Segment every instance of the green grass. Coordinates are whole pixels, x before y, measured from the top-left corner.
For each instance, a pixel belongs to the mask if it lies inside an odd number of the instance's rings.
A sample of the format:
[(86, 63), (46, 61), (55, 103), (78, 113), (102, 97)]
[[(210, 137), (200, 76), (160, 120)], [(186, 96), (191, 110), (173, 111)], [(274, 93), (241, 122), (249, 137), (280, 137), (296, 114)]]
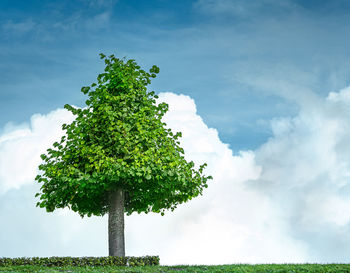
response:
[(186, 265), (168, 266), (150, 266), (128, 267), (107, 266), (105, 267), (54, 267), (32, 266), (22, 266), (0, 267), (0, 272), (71, 272), (114, 272), (170, 272), (204, 272), (208, 273), (215, 272), (232, 272), (247, 273), (251, 272), (268, 273), (278, 272), (279, 273), (316, 272), (332, 272), (337, 273), (345, 272), (350, 272), (350, 264), (266, 264), (256, 265), (239, 264), (235, 265), (222, 265), (212, 266), (200, 265), (190, 266)]

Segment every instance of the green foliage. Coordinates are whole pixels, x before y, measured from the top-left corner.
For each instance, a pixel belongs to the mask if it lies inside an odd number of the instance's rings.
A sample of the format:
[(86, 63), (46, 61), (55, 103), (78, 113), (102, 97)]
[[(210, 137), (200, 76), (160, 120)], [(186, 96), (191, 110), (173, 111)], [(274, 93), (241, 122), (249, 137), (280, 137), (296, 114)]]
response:
[(129, 215), (134, 212), (154, 212), (163, 214), (166, 209), (174, 210), (178, 205), (199, 195), (212, 177), (201, 175), (206, 163), (200, 166), (198, 171), (194, 169), (194, 163), (186, 161), (183, 156), (184, 151), (179, 145), (180, 132), (173, 134), (171, 129), (167, 129), (161, 119), (168, 109), (168, 104), (162, 102), (156, 106), (154, 98), (158, 98), (153, 91), (148, 93), (146, 87), (159, 72), (159, 68), (154, 65), (148, 73), (141, 69), (134, 60), (119, 59), (112, 55), (108, 57), (100, 54), (106, 65), (104, 73), (98, 75), (97, 82), (88, 87), (84, 87), (80, 90), (89, 97), (86, 101), (86, 108), (80, 109), (66, 104), (65, 108), (77, 116), (71, 124), (65, 124), (61, 127), (66, 133), (59, 141), (54, 143), (41, 158), (44, 162), (38, 167), (41, 172), (36, 178), (37, 183), (42, 183), (41, 192), (35, 195), (41, 197), (37, 205), (51, 212), (58, 208), (68, 207), (83, 217), (92, 215), (101, 216), (108, 212), (108, 192), (119, 187), (125, 190), (125, 212)]
[(193, 265), (191, 266), (187, 265), (165, 266), (154, 265), (150, 266), (147, 265), (143, 266), (134, 266), (130, 267), (126, 266), (65, 266), (58, 267), (32, 266), (0, 266), (0, 271), (9, 272), (74, 272), (78, 273), (93, 272), (99, 273), (100, 272), (131, 272), (135, 273), (150, 272), (154, 273), (165, 272), (191, 272), (195, 273), (203, 272), (207, 273), (222, 272), (247, 273), (314, 273), (318, 272), (337, 273), (346, 273), (350, 272), (350, 264), (258, 264), (254, 265), (244, 264), (237, 264), (235, 265)]
[(132, 257), (119, 257), (109, 256), (107, 257), (48, 257), (50, 258), (45, 257), (41, 258), (39, 257), (25, 258), (27, 257), (17, 258), (0, 258), (0, 267), (9, 266), (31, 265), (35, 265), (51, 267), (56, 266), (113, 266), (136, 266), (155, 265), (159, 265), (159, 256)]

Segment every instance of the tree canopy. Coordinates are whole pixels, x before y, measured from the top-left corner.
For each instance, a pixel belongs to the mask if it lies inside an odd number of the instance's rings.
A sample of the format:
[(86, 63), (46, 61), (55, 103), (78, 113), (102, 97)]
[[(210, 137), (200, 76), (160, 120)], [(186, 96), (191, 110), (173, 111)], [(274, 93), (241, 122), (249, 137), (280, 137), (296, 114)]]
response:
[(203, 170), (207, 164), (205, 163), (195, 170), (193, 161), (187, 162), (183, 156), (184, 152), (180, 145), (181, 132), (174, 133), (160, 120), (168, 110), (168, 104), (164, 103), (155, 104), (157, 96), (154, 91), (148, 92), (146, 87), (159, 72), (159, 68), (155, 65), (147, 72), (141, 69), (134, 60), (119, 59), (112, 55), (108, 57), (100, 54), (106, 65), (103, 73), (98, 75), (97, 82), (80, 90), (88, 97), (85, 108), (77, 108), (67, 104), (63, 106), (75, 116), (75, 120), (70, 124), (63, 124), (62, 129), (66, 132), (60, 141), (55, 142), (51, 148), (47, 149), (47, 153), (41, 155), (43, 162), (39, 167), (40, 173), (35, 179), (42, 184), (40, 192), (35, 195), (41, 197), (37, 205), (51, 212), (58, 208), (68, 207), (74, 211), (79, 213), (81, 217), (94, 215), (101, 216), (109, 212), (108, 192), (121, 187), (125, 192), (125, 213), (129, 215), (134, 212), (154, 212), (164, 214), (165, 210), (174, 210), (178, 205), (199, 195), (212, 177), (203, 175)]

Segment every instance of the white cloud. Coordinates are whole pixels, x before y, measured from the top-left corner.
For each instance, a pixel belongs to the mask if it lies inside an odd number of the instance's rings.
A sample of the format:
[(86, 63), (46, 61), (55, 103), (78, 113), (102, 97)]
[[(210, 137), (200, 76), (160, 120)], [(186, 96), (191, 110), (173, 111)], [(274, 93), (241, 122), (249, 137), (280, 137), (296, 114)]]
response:
[(26, 125), (13, 126), (13, 125), (5, 127), (4, 133), (0, 137), (0, 194), (12, 189), (18, 189), (22, 186), (31, 183), (37, 174), (37, 168), (41, 161), (40, 155), (46, 151), (54, 142), (59, 140), (63, 133), (61, 127), (63, 123), (70, 123), (73, 117), (69, 112), (63, 109), (59, 109), (46, 115), (37, 114), (32, 116), (30, 126)]
[(343, 89), (338, 92), (330, 92), (327, 98), (327, 100), (328, 100), (335, 103), (341, 103), (343, 102), (347, 104), (350, 103), (350, 87), (348, 87)]
[(273, 204), (265, 197), (246, 188), (244, 182), (248, 180), (256, 179), (260, 176), (261, 168), (255, 164), (255, 154), (251, 151), (245, 151), (234, 157), (228, 145), (221, 142), (215, 129), (207, 127), (201, 118), (197, 115), (194, 101), (187, 96), (168, 93), (161, 93), (159, 100), (169, 101), (169, 111), (163, 119), (174, 131), (183, 131), (183, 137), (181, 144), (185, 151), (188, 160), (194, 160), (197, 166), (204, 162), (208, 163), (207, 173), (213, 175), (214, 179), (209, 185), (203, 196), (193, 200), (174, 212), (172, 226), (181, 226), (177, 229), (179, 233), (174, 241), (173, 249), (169, 247), (163, 254), (163, 262), (170, 263), (211, 264), (254, 262), (285, 262), (287, 252), (280, 251), (288, 245), (288, 257), (290, 262), (301, 262), (305, 260), (306, 251), (302, 243), (294, 240), (284, 233), (283, 223), (278, 218), (274, 211)]
[[(169, 111), (162, 120), (175, 132), (181, 131), (184, 136), (180, 139), (187, 160), (193, 160), (197, 169), (200, 164), (209, 163), (205, 173), (214, 177), (203, 194), (164, 216), (154, 214), (126, 216), (126, 255), (160, 255), (162, 264), (192, 264), (342, 262), (349, 258), (345, 253), (349, 253), (349, 237), (347, 229), (350, 219), (350, 191), (348, 185), (350, 173), (350, 146), (346, 140), (350, 139), (348, 89), (336, 93), (332, 93), (321, 103), (304, 105), (299, 114), (292, 118), (277, 118), (271, 121), (273, 137), (255, 151), (242, 151), (234, 155), (227, 144), (221, 142), (216, 129), (208, 128), (196, 111), (195, 102), (190, 97), (171, 93), (161, 93), (158, 100), (169, 103)], [(107, 217), (82, 219), (71, 211), (63, 210), (48, 214), (43, 210), (35, 207), (34, 193), (40, 187), (32, 182), (39, 162), (36, 157), (59, 137), (61, 124), (71, 119), (65, 110), (60, 109), (45, 115), (36, 115), (32, 117), (30, 126), (7, 129), (0, 137), (1, 166), (7, 164), (0, 172), (2, 195), (0, 203), (0, 217), (8, 221), (1, 227), (0, 238), (4, 243), (0, 247), (0, 253), (4, 256), (43, 256), (54, 255), (77, 256), (107, 256)], [(32, 246), (40, 237), (42, 241), (33, 249), (21, 245)], [(25, 226), (18, 223), (22, 220), (26, 220)], [(16, 170), (21, 170), (20, 176)]]
[[(331, 92), (326, 99), (310, 100), (303, 102), (299, 114), (293, 118), (279, 118), (271, 121), (273, 136), (255, 152), (256, 158), (256, 163), (262, 167), (261, 175), (257, 180), (246, 183), (251, 189), (255, 188), (256, 192), (269, 196), (273, 203), (278, 204), (278, 209), (289, 224), (290, 233), (294, 238), (303, 240), (313, 250), (313, 260), (321, 262), (341, 262), (342, 253), (349, 251), (348, 247), (342, 246), (340, 242), (345, 245), (349, 243), (348, 237), (350, 222), (350, 193), (349, 189), (350, 175), (350, 146), (348, 142), (350, 135), (349, 87), (339, 92)], [(322, 241), (323, 247), (317, 247)]]

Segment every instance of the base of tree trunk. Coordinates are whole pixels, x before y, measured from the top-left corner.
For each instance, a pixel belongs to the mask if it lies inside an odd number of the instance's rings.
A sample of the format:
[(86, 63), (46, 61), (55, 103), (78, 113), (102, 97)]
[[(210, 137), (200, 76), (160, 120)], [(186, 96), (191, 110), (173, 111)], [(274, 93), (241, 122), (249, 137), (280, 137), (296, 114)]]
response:
[(109, 192), (109, 205), (110, 203), (108, 222), (108, 230), (109, 252), (109, 256), (125, 257), (125, 250), (124, 227), (124, 190), (120, 189), (115, 189), (117, 190)]

